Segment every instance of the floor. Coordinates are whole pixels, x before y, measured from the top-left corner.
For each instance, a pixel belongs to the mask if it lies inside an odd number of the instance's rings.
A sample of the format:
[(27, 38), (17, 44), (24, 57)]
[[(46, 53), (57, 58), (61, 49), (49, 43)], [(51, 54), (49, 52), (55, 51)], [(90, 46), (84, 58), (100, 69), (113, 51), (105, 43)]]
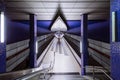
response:
[[(0, 75), (0, 80), (12, 80), (19, 77), (20, 76), (30, 73), (40, 70), (44, 68), (47, 68), (51, 66), (52, 64), (53, 66), (53, 67), (51, 71), (48, 73), (53, 75), (52, 76), (51, 78), (50, 76), (50, 80), (93, 80), (93, 78), (87, 76), (85, 77), (80, 76), (80, 74), (79, 74), (81, 70), (79, 64), (74, 56), (76, 56), (78, 60), (79, 57), (72, 48), (67, 42), (64, 37), (60, 39), (59, 39), (55, 37), (54, 38), (51, 43), (50, 43), (46, 49), (46, 50), (42, 53), (46, 55), (44, 56), (45, 55), (41, 55), (41, 57), (44, 57), (42, 63), (40, 67), (35, 69), (31, 69), (20, 71), (9, 73), (7, 73)], [(94, 70), (90, 69), (85, 70), (88, 72), (92, 72)], [(98, 70), (97, 72), (99, 72)], [(17, 76), (14, 76), (15, 75)]]
[[(55, 75), (51, 77), (50, 80), (88, 80), (88, 79), (86, 79), (83, 77), (79, 75)], [(90, 79), (89, 80), (90, 80)], [(91, 80), (92, 80), (92, 79)]]
[(42, 65), (44, 68), (51, 66), (50, 65), (50, 63), (54, 62), (54, 66), (52, 70), (51, 69), (50, 73), (79, 73), (80, 71), (80, 67), (78, 63), (74, 57), (73, 54), (68, 46), (66, 41), (65, 38), (61, 38), (60, 40), (55, 37), (53, 40), (53, 42), (46, 55), (43, 60)]

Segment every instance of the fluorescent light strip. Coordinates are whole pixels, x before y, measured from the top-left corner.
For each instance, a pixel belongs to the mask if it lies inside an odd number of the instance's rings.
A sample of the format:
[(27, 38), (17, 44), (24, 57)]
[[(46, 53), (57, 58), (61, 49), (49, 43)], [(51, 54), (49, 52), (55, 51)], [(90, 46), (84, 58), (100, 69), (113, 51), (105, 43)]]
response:
[(115, 12), (112, 12), (112, 41), (115, 42), (115, 35), (116, 37), (115, 30)]
[(82, 41), (80, 41), (80, 51), (82, 54)]
[(1, 12), (1, 30), (0, 28), (1, 32), (0, 30), (1, 34), (0, 38), (1, 36), (0, 40), (1, 38), (1, 43), (4, 43), (4, 26), (5, 28), (4, 23), (4, 12)]
[(38, 41), (36, 41), (36, 55), (38, 52)]

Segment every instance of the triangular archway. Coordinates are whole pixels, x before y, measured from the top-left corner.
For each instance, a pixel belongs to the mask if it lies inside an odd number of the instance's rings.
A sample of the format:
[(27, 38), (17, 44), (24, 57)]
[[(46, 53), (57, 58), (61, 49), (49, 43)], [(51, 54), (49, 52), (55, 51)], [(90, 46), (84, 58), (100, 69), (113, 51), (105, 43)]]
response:
[(68, 31), (69, 29), (69, 24), (68, 26), (67, 21), (63, 14), (63, 12), (62, 12), (60, 7), (58, 7), (58, 10), (55, 15), (52, 21), (52, 22), (49, 27), (49, 29), (50, 31), (53, 25), (59, 17), (60, 18), (61, 18), (65, 25), (66, 25)]
[(58, 17), (54, 23), (51, 28), (51, 31), (67, 31), (67, 27), (65, 23), (64, 22), (61, 17)]

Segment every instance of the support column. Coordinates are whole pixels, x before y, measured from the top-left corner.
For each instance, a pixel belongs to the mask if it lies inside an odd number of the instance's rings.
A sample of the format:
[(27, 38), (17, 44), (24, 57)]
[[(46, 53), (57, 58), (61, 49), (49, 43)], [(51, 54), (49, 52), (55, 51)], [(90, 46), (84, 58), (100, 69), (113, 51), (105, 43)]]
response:
[(83, 14), (81, 18), (81, 43), (80, 41), (81, 45), (81, 50), (80, 48), (81, 52), (80, 50), (81, 54), (81, 75), (85, 75), (86, 73), (86, 69), (85, 68), (88, 63), (88, 48), (87, 35), (88, 34), (87, 31), (88, 22), (87, 24), (88, 19), (87, 18), (87, 14)]
[(30, 62), (29, 65), (32, 69), (33, 68), (37, 67), (37, 58), (36, 47), (37, 33), (37, 24), (36, 15), (32, 14), (30, 14), (30, 44), (29, 42), (30, 50), (29, 58)]
[(4, 12), (0, 12), (0, 73), (2, 73), (6, 72), (6, 47), (5, 34), (5, 21)]
[(110, 53), (111, 59), (110, 57), (111, 63), (111, 67), (110, 65), (111, 69), (111, 75), (113, 79), (114, 80), (120, 80), (120, 8), (119, 3), (120, 5), (120, 0), (115, 0), (111, 1), (110, 7), (111, 5), (110, 10), (110, 40), (111, 54)]

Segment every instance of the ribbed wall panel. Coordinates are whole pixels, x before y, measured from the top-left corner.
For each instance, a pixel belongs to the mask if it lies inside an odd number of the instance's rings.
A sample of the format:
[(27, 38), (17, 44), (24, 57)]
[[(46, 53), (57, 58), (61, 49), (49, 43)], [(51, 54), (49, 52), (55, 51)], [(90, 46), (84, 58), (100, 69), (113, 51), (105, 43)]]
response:
[[(6, 56), (7, 54), (6, 58), (7, 58), (6, 68), (7, 66), (7, 71), (11, 71), (12, 70), (16, 67), (28, 57), (29, 53), (29, 40), (30, 39), (26, 40), (14, 43), (10, 44), (7, 45), (7, 49), (6, 49), (7, 51)], [(46, 39), (52, 35), (53, 34), (47, 34), (49, 35), (45, 35), (38, 37), (37, 38), (38, 43), (39, 41), (38, 46), (39, 47), (44, 44)]]
[[(89, 39), (88, 40), (89, 48), (88, 49), (89, 55), (93, 57), (96, 61), (100, 63), (103, 67), (108, 68), (109, 71), (110, 69), (109, 70), (110, 64), (110, 45), (111, 44), (100, 41)], [(68, 37), (69, 37), (70, 40), (77, 46), (78, 46), (79, 49), (80, 47), (80, 36), (69, 34), (64, 34)]]

